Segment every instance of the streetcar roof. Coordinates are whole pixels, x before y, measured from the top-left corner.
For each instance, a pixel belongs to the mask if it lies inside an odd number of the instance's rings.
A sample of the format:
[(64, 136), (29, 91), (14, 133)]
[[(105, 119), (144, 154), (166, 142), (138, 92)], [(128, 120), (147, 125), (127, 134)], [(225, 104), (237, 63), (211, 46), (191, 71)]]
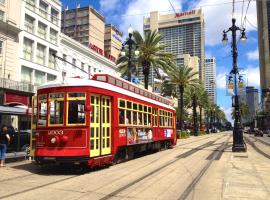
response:
[(158, 105), (166, 108), (175, 110), (172, 106), (165, 104), (156, 100), (151, 99), (142, 95), (124, 89), (114, 85), (108, 84), (110, 83), (95, 80), (89, 79), (77, 78), (79, 77), (73, 78), (68, 78), (66, 77), (63, 81), (56, 79), (55, 81), (51, 81), (44, 84), (38, 87), (38, 89), (42, 89), (58, 87), (67, 87), (72, 86), (70, 87), (85, 86), (90, 86), (98, 88), (100, 88), (116, 92), (122, 94), (141, 100)]

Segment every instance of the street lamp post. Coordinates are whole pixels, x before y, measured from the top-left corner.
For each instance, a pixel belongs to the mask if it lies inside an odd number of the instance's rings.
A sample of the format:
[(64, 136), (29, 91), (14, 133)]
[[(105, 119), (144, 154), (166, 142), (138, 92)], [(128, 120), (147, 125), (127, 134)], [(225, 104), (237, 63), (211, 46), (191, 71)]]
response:
[(235, 152), (246, 152), (246, 145), (243, 139), (243, 130), (241, 122), (241, 115), (240, 111), (239, 100), (237, 84), (237, 74), (240, 74), (239, 73), (237, 65), (237, 58), (238, 54), (237, 51), (236, 32), (239, 31), (241, 32), (241, 36), (239, 40), (244, 41), (247, 39), (244, 28), (242, 29), (238, 27), (235, 24), (236, 20), (234, 17), (232, 20), (232, 25), (227, 31), (223, 30), (223, 37), (222, 41), (225, 45), (228, 41), (227, 34), (230, 30), (232, 33), (232, 43), (233, 63), (233, 67), (230, 73), (234, 75), (234, 85), (235, 89), (234, 100), (234, 117), (235, 115), (234, 121), (233, 138), (233, 142), (232, 151)]
[[(132, 46), (136, 44), (134, 40), (132, 40), (133, 30), (131, 26), (128, 29), (129, 38), (128, 38), (126, 42), (122, 44), (122, 48), (121, 55), (124, 56), (125, 56), (126, 52), (124, 50), (126, 45), (127, 47), (128, 45), (128, 81), (132, 82), (131, 81), (131, 60)], [(139, 55), (139, 51), (136, 49), (134, 53), (135, 53), (136, 56)]]

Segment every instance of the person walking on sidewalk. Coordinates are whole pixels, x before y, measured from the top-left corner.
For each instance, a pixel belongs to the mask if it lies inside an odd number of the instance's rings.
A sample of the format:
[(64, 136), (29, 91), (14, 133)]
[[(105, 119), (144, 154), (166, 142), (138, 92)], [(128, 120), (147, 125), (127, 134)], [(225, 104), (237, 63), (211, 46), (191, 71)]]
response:
[(6, 154), (7, 148), (7, 146), (10, 142), (10, 137), (8, 133), (8, 127), (5, 125), (3, 125), (1, 129), (0, 136), (0, 160), (1, 164), (0, 162), (0, 167), (4, 167)]

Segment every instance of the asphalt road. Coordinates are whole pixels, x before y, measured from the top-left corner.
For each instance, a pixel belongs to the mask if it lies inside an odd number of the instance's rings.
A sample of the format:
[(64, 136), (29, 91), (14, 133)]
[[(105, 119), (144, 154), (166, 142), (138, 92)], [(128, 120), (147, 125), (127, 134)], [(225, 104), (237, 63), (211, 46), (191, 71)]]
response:
[(0, 169), (0, 199), (11, 200), (43, 200), (60, 199), (70, 200), (121, 199), (208, 199), (224, 199), (220, 197), (226, 195), (226, 185), (222, 177), (226, 170), (226, 164), (231, 157), (232, 136), (231, 132), (227, 132), (196, 137), (180, 140), (175, 148), (139, 157), (130, 161), (101, 169), (91, 170), (84, 172), (70, 167), (66, 168), (55, 166), (49, 166), (41, 168), (27, 161), (11, 164), (7, 167)]

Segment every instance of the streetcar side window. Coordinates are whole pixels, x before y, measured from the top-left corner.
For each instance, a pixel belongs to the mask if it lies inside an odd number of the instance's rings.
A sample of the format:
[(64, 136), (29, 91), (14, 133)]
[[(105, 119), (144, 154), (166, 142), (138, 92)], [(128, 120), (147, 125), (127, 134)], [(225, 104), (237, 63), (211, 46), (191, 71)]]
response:
[(47, 120), (47, 95), (39, 95), (38, 98), (38, 126), (46, 126)]
[(63, 125), (64, 107), (64, 93), (51, 93), (49, 96), (49, 121), (50, 125)]
[(159, 110), (159, 123), (161, 127), (172, 127), (173, 123), (172, 125), (172, 113), (167, 111), (161, 110)]
[(119, 105), (118, 103), (119, 111), (118, 109), (119, 119), (119, 124), (122, 125), (129, 125), (138, 126), (136, 125), (145, 126), (151, 126), (152, 122), (152, 107), (144, 105), (138, 103), (134, 103), (130, 101), (122, 100), (124, 99), (119, 99)]
[(86, 101), (85, 103), (86, 98), (85, 97), (85, 93), (68, 93), (68, 103), (67, 107), (68, 111), (68, 124), (72, 125), (77, 124), (85, 124), (86, 117), (85, 113), (85, 109)]

